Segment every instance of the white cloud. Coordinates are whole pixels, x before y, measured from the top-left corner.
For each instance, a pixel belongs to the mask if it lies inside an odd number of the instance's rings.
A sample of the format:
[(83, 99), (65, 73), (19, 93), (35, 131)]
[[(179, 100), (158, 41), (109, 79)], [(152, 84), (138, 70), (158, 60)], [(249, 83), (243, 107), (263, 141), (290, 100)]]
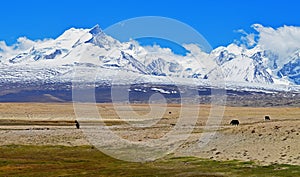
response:
[(0, 55), (5, 58), (9, 57), (18, 53), (19, 52), (15, 50), (13, 46), (9, 46), (4, 42), (6, 41), (0, 41)]
[(26, 38), (27, 37), (21, 37), (17, 39), (17, 43), (10, 46), (7, 45), (4, 41), (0, 41), (0, 53), (6, 57), (7, 57), (18, 54), (18, 53), (23, 52), (29, 49), (35, 45), (36, 43), (36, 42)]
[(163, 48), (158, 45), (155, 45), (151, 46), (144, 46), (145, 49), (150, 53), (156, 53), (167, 54), (172, 55), (173, 53), (171, 49), (169, 48)]
[(200, 45), (194, 44), (183, 44), (183, 47), (190, 52), (189, 54), (188, 52), (187, 57), (195, 57), (199, 59), (200, 60), (204, 60), (208, 58), (209, 54), (205, 53), (207, 52), (202, 51), (200, 47), (198, 46)]
[(269, 27), (265, 27), (259, 24), (255, 24), (251, 26), (259, 33), (258, 36), (259, 37), (257, 45), (259, 45), (265, 49), (270, 50), (278, 54), (280, 58), (284, 58), (296, 50), (300, 48), (300, 27), (290, 26), (286, 26), (280, 27), (276, 29)]
[(36, 42), (26, 38), (27, 37), (21, 37), (17, 39), (17, 42), (14, 47), (19, 50), (27, 50), (34, 46)]
[(241, 46), (247, 48), (254, 47), (256, 46), (265, 50), (269, 50), (278, 55), (279, 58), (276, 61), (277, 65), (280, 67), (287, 63), (290, 55), (296, 51), (300, 49), (300, 27), (292, 26), (283, 26), (276, 29), (271, 27), (266, 27), (260, 24), (255, 24), (251, 26), (255, 31), (254, 33), (248, 33), (241, 29), (234, 31), (242, 34), (241, 40), (237, 42)]
[(5, 52), (10, 50), (11, 48), (10, 47), (6, 45), (5, 41), (0, 41), (0, 52), (5, 53)]
[(194, 44), (183, 44), (183, 47), (187, 50), (194, 54), (194, 55), (199, 54), (203, 54), (204, 53), (199, 46), (200, 45)]

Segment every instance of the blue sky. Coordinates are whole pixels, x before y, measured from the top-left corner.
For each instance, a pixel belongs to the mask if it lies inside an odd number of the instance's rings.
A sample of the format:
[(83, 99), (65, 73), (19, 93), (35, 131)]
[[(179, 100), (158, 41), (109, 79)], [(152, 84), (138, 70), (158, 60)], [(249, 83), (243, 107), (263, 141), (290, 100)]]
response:
[(0, 13), (1, 18), (0, 29), (0, 41), (4, 40), (9, 44), (14, 43), (18, 37), (25, 36), (31, 39), (55, 38), (59, 36), (62, 32), (71, 27), (92, 28), (95, 24), (99, 24), (101, 28), (105, 28), (117, 22), (131, 18), (141, 16), (162, 16), (176, 19), (190, 25), (203, 35), (212, 46), (214, 48), (221, 45), (226, 45), (240, 38), (240, 34), (233, 31), (240, 29), (251, 31), (250, 26), (255, 23), (259, 23), (265, 26), (270, 26), (275, 28), (286, 25), (300, 26), (300, 14), (299, 12), (300, 2), (295, 0), (277, 1), (272, 0), (230, 1), (212, 0), (208, 1), (186, 0), (182, 1), (168, 0), (135, 1), (131, 0), (125, 1), (118, 0), (100, 1), (93, 0), (85, 1), (72, 1), (54, 0), (45, 2), (37, 1), (19, 1), (2, 1)]

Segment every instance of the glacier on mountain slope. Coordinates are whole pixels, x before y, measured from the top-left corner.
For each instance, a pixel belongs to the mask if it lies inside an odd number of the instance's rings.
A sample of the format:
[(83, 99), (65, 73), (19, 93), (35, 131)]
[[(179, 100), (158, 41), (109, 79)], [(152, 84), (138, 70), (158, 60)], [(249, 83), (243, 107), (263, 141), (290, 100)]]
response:
[(267, 88), (270, 90), (298, 90), (300, 82), (300, 50), (293, 53), (287, 58), (286, 63), (282, 66), (277, 66), (278, 55), (268, 50), (264, 50), (259, 44), (250, 50), (232, 43), (226, 47), (218, 47), (208, 54), (202, 51), (196, 44), (182, 44), (189, 52), (185, 56), (179, 55), (175, 55), (170, 49), (157, 46), (141, 46), (135, 41), (121, 42), (105, 34), (98, 25), (91, 29), (78, 29), (72, 28), (66, 31), (58, 38), (32, 42), (32, 46), (23, 50), (19, 49), (17, 53), (9, 53), (2, 49), (0, 52), (1, 82), (6, 83), (31, 82), (40, 81), (45, 83), (49, 82), (70, 82), (73, 80), (84, 82), (93, 82), (94, 78), (98, 82), (114, 82), (115, 84), (154, 83), (177, 83), (189, 85), (223, 86), (219, 81), (223, 79), (226, 83), (226, 87), (243, 89), (262, 89)]

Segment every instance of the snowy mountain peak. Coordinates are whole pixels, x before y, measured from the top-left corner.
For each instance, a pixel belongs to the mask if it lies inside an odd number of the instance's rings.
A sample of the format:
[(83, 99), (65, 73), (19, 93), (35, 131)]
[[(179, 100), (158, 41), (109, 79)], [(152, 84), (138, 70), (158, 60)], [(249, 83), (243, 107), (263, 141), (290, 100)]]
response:
[(299, 85), (300, 85), (300, 50), (296, 50), (290, 57), (289, 55), (289, 62), (285, 64), (284, 65), (277, 73), (277, 76), (280, 78), (285, 77), (289, 79), (291, 81)]
[(99, 25), (98, 24), (96, 25), (92, 28), (89, 30), (89, 34), (90, 33), (94, 36), (98, 34), (104, 33), (103, 32)]
[[(86, 29), (78, 29), (72, 28), (66, 31), (56, 39), (55, 40), (55, 44), (60, 47), (63, 48), (68, 48), (70, 49), (80, 38), (81, 37), (87, 33), (89, 31)], [(49, 44), (52, 45), (54, 44)]]

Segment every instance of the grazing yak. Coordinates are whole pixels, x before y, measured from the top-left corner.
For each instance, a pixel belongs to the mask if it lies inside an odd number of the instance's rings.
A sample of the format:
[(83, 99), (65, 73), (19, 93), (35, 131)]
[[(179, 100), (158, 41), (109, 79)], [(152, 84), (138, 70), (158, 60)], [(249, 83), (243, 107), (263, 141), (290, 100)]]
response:
[(78, 121), (76, 120), (75, 119), (76, 128), (79, 129), (80, 129), (80, 125)]
[(265, 116), (265, 121), (270, 120), (270, 116)]
[(231, 120), (230, 124), (233, 125), (239, 126), (237, 125), (239, 125), (239, 121), (237, 120)]

